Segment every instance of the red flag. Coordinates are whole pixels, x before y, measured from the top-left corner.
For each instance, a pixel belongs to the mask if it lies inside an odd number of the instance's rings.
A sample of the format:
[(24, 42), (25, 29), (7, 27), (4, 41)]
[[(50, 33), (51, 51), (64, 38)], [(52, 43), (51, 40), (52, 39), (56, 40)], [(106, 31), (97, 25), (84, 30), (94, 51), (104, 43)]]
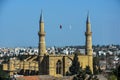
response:
[(62, 29), (62, 25), (60, 25), (60, 29)]

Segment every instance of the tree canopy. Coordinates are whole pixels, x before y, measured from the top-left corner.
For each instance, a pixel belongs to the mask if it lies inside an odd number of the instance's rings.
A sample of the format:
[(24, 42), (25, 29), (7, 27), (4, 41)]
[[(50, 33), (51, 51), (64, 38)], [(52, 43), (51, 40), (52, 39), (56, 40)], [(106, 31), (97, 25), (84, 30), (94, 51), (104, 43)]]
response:
[(78, 74), (80, 70), (82, 70), (82, 68), (80, 66), (80, 64), (78, 60), (78, 55), (79, 54), (75, 53), (72, 63), (71, 68), (70, 66), (69, 70), (72, 76), (73, 75)]

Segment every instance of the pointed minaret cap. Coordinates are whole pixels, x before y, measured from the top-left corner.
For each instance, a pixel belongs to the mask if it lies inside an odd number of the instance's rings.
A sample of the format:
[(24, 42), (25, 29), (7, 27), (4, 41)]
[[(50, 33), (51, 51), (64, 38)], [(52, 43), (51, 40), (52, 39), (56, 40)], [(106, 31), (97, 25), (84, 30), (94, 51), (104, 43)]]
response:
[(90, 23), (90, 19), (89, 12), (88, 10), (87, 17), (86, 23)]
[(40, 22), (44, 22), (43, 15), (43, 11), (41, 9), (40, 21)]

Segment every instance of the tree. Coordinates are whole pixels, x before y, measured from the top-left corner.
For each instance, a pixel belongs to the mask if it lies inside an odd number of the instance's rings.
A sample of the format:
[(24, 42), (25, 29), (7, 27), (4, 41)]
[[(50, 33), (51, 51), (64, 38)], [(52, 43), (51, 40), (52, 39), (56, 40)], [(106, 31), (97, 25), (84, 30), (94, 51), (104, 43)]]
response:
[(2, 66), (1, 64), (0, 66), (0, 77), (1, 79), (0, 80), (7, 80), (5, 79), (9, 80), (6, 78), (9, 78), (9, 74), (7, 72), (3, 71)]
[(108, 78), (108, 80), (117, 80), (117, 77), (114, 75), (110, 75)]
[(86, 76), (86, 75), (84, 70), (80, 70), (78, 74), (73, 77), (73, 80), (84, 80)]
[(117, 75), (117, 79), (120, 80), (120, 66), (119, 64), (118, 70), (116, 71), (118, 71)]
[(117, 76), (118, 80), (120, 80), (120, 76), (119, 78), (120, 72), (120, 65), (115, 69), (113, 71), (114, 75)]
[(93, 60), (93, 73), (95, 74), (99, 74), (99, 58), (98, 57), (94, 57)]
[(79, 54), (75, 53), (72, 63), (71, 67), (69, 69), (71, 75), (74, 75), (73, 80), (84, 80), (85, 78), (85, 71), (81, 69), (83, 68), (79, 66), (81, 65), (80, 64), (78, 60), (78, 55)]
[[(89, 66), (86, 66), (85, 70), (82, 70), (82, 67), (80, 67), (80, 64), (78, 60), (78, 55), (79, 54), (75, 53), (72, 63), (71, 67), (69, 69), (70, 73), (68, 72), (66, 72), (67, 77), (69, 75), (74, 75), (73, 80), (85, 80), (86, 76), (87, 73), (89, 75), (92, 76), (92, 73)], [(98, 80), (91, 77), (89, 77), (89, 79), (96, 80)]]
[(89, 66), (86, 66), (85, 70), (86, 74), (87, 74), (91, 75), (92, 73)]
[(72, 62), (72, 64), (70, 68), (69, 69), (69, 70), (72, 76), (73, 75), (78, 74), (80, 70), (82, 70), (82, 68), (80, 66), (80, 64), (78, 60), (78, 55), (79, 54), (75, 53), (74, 58)]

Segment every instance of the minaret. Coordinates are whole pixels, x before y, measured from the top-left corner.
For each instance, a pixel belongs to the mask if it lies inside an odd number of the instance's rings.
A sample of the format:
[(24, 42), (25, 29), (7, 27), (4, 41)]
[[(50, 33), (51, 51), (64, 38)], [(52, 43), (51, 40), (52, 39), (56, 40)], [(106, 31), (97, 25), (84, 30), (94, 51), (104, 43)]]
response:
[(89, 14), (88, 12), (86, 23), (86, 30), (85, 34), (86, 38), (86, 43), (85, 52), (88, 57), (88, 65), (90, 68), (93, 74), (93, 57), (92, 53), (93, 55), (92, 42), (92, 37), (91, 26), (90, 21)]
[(39, 70), (39, 74), (42, 75), (45, 73), (46, 68), (44, 62), (44, 55), (45, 57), (47, 53), (46, 52), (45, 36), (44, 25), (44, 23), (42, 11), (41, 12), (39, 24), (39, 27), (40, 29), (38, 33), (39, 37), (39, 42), (38, 49), (39, 47), (38, 51), (39, 49), (38, 56), (39, 54), (38, 58), (39, 62), (38, 60)]
[(86, 42), (85, 53), (88, 55), (92, 55), (92, 37), (91, 26), (90, 21), (89, 14), (88, 12), (86, 23), (86, 30), (85, 34), (86, 38)]
[(43, 15), (41, 10), (41, 12), (39, 24), (40, 31), (38, 32), (39, 38), (39, 55), (42, 55), (46, 54), (46, 50), (45, 37), (44, 24)]

